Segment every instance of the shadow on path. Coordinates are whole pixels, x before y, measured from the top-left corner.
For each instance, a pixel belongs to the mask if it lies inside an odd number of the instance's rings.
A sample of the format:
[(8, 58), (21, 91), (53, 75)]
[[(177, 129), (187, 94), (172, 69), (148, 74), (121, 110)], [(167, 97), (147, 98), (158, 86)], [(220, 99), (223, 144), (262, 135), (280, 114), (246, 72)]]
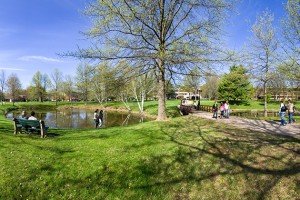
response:
[(248, 129), (253, 131), (257, 131), (266, 133), (280, 135), (291, 136), (299, 138), (300, 136), (300, 124), (289, 124), (285, 126), (280, 126), (280, 121), (264, 120), (259, 120), (243, 118), (233, 116), (228, 119), (222, 118), (224, 119), (216, 119), (212, 118), (212, 113), (210, 113), (202, 111), (195, 111), (192, 115), (201, 117), (202, 118), (210, 119), (222, 123), (224, 123), (239, 127), (239, 128), (243, 128)]

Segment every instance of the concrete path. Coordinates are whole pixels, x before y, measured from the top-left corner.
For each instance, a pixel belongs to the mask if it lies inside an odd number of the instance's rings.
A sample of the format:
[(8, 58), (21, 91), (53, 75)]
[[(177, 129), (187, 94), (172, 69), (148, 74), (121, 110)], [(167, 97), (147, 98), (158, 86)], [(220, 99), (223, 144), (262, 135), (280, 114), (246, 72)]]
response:
[(232, 116), (231, 115), (229, 119), (222, 118), (224, 119), (219, 119), (212, 118), (213, 113), (211, 113), (203, 111), (195, 111), (191, 114), (197, 116), (208, 119), (217, 121), (221, 123), (224, 123), (243, 128), (266, 133), (291, 136), (298, 138), (300, 138), (300, 125), (298, 121), (298, 123), (288, 124), (285, 126), (281, 126), (280, 123), (280, 119), (276, 120), (277, 121), (267, 120), (260, 120), (250, 119)]

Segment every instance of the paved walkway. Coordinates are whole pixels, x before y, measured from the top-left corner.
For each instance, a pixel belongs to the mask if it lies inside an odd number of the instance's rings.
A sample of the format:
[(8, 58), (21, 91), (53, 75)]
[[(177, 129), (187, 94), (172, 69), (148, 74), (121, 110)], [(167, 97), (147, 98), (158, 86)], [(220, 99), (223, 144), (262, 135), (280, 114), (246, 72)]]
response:
[(224, 119), (218, 119), (212, 118), (213, 113), (211, 113), (203, 111), (194, 111), (192, 115), (198, 116), (204, 118), (212, 120), (216, 120), (220, 122), (220, 123), (224, 123), (239, 127), (262, 132), (266, 133), (282, 135), (286, 135), (295, 137), (300, 138), (300, 123), (288, 124), (285, 126), (281, 126), (280, 123), (280, 119), (277, 120), (279, 121), (265, 120), (260, 120), (250, 119), (232, 116), (231, 115), (229, 119), (222, 118)]

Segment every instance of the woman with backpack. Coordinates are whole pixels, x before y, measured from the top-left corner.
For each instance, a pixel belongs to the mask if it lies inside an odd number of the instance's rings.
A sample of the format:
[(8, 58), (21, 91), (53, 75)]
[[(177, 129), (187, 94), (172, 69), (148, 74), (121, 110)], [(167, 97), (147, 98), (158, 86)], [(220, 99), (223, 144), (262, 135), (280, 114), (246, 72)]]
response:
[(286, 121), (284, 117), (284, 116), (287, 110), (287, 106), (285, 105), (283, 101), (281, 101), (280, 105), (280, 109), (279, 114), (280, 112), (281, 125), (284, 126), (288, 123)]

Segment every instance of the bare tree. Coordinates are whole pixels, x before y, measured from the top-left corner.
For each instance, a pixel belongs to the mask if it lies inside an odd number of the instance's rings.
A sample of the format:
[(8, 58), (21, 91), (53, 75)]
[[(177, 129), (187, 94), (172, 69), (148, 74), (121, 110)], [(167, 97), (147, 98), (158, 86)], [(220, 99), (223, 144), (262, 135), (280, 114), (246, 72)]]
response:
[(276, 31), (272, 24), (274, 20), (274, 16), (266, 9), (261, 16), (257, 16), (256, 20), (251, 29), (253, 37), (250, 41), (249, 47), (252, 48), (247, 51), (249, 62), (249, 71), (255, 79), (259, 81), (263, 84), (264, 102), (264, 111), (266, 117), (267, 115), (267, 90), (269, 82), (274, 78), (273, 76), (277, 66), (278, 62), (278, 57), (277, 53), (279, 46), (279, 42), (276, 36)]
[(7, 82), (7, 88), (8, 92), (10, 95), (12, 99), (11, 99), (13, 103), (14, 106), (14, 103), (18, 96), (19, 96), (19, 92), (21, 88), (22, 87), (19, 79), (16, 74), (11, 74), (8, 79)]
[(59, 89), (62, 83), (63, 77), (62, 71), (61, 73), (58, 69), (55, 69), (51, 75), (52, 83), (53, 83), (55, 98), (56, 102), (56, 106), (57, 104)]
[(219, 55), (224, 52), (220, 49), (219, 40), (221, 23), (226, 13), (232, 5), (235, 0), (149, 0), (138, 1), (128, 0), (101, 0), (91, 4), (86, 10), (85, 14), (94, 19), (93, 27), (86, 33), (87, 37), (94, 40), (94, 46), (87, 49), (80, 49), (76, 52), (67, 54), (69, 56), (75, 56), (81, 58), (86, 58), (100, 60), (120, 60), (125, 59), (129, 62), (131, 66), (135, 66), (139, 75), (147, 73), (149, 71), (155, 71), (158, 88), (158, 113), (157, 120), (166, 120), (166, 99), (165, 91), (167, 74), (171, 75), (178, 74), (188, 74), (191, 69), (196, 66), (201, 68), (203, 63), (213, 63), (226, 60), (227, 58)]
[(281, 67), (283, 73), (287, 74), (292, 87), (300, 87), (300, 14), (299, 12), (300, 8), (300, 4), (299, 0), (288, 0), (286, 6), (287, 15), (282, 21), (282, 27), (285, 45), (283, 47), (284, 51), (288, 54), (286, 54), (288, 59), (287, 60)]
[(2, 106), (5, 98), (4, 91), (6, 83), (6, 75), (4, 70), (1, 70), (0, 79), (0, 86), (1, 92), (0, 96), (1, 94), (1, 98)]
[(63, 86), (63, 92), (67, 95), (70, 102), (72, 101), (74, 88), (74, 80), (73, 82), (74, 78), (72, 76), (68, 75), (64, 77), (65, 81), (63, 81), (62, 86), (63, 84), (62, 88)]

